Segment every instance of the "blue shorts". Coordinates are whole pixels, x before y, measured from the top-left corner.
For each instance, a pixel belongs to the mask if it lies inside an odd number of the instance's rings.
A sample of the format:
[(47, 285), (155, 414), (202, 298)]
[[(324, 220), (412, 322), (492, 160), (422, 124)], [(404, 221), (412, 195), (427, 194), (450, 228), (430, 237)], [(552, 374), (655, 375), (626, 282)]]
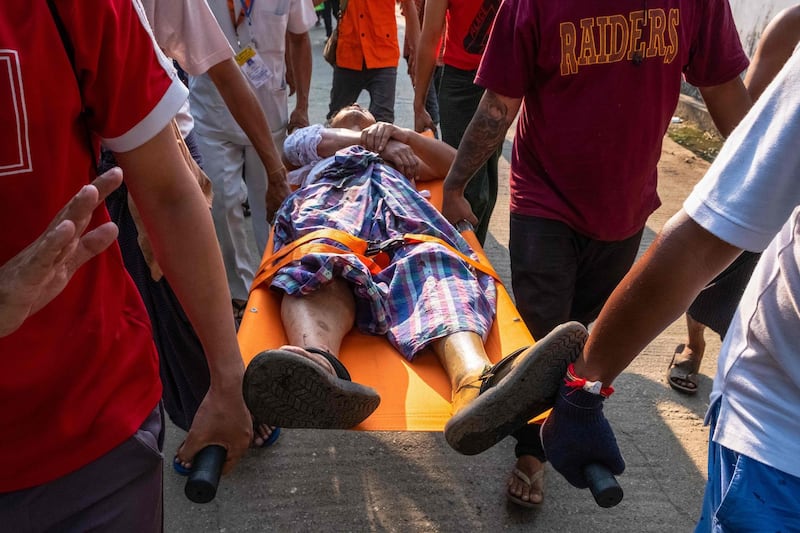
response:
[[(709, 444), (708, 467), (708, 479), (700, 517), (694, 533), (715, 532), (800, 531), (800, 479), (717, 444), (711, 440)], [(718, 416), (720, 400), (711, 407), (709, 417), (712, 436)]]

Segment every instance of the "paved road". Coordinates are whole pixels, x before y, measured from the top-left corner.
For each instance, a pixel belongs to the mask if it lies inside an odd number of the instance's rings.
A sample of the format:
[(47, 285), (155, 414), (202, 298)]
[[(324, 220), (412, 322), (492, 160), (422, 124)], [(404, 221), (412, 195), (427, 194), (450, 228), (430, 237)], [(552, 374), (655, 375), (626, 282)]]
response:
[[(701, 425), (720, 342), (710, 338), (698, 395), (689, 398), (677, 395), (664, 383), (664, 372), (674, 346), (682, 340), (684, 329), (682, 318), (657, 338), (615, 383), (617, 393), (606, 404), (606, 412), (614, 427), (628, 466), (620, 481), (626, 493), (622, 504), (612, 509), (597, 508), (588, 492), (574, 489), (548, 466), (544, 504), (537, 510), (526, 510), (505, 502), (505, 481), (513, 461), (513, 442), (509, 438), (481, 455), (466, 458), (451, 450), (439, 433), (286, 430), (274, 447), (250, 452), (234, 473), (223, 479), (216, 500), (206, 505), (194, 505), (183, 497), (183, 479), (165, 470), (166, 532), (314, 531), (429, 531), (433, 532), (488, 531), (637, 532), (690, 531), (697, 517), (705, 478), (707, 431)], [(659, 189), (664, 205), (650, 218), (643, 248), (680, 204), (707, 165), (679, 146), (665, 138)], [(490, 258), (502, 277), (508, 281), (508, 188), (503, 182), (486, 247)], [(321, 57), (322, 28), (311, 30), (315, 58), (310, 115), (311, 122), (325, 120), (332, 70)], [(397, 124), (412, 126), (411, 91), (406, 75), (398, 75)], [(183, 438), (181, 431), (170, 425), (164, 451), (169, 459)], [(507, 176), (510, 142), (506, 144), (501, 176)]]

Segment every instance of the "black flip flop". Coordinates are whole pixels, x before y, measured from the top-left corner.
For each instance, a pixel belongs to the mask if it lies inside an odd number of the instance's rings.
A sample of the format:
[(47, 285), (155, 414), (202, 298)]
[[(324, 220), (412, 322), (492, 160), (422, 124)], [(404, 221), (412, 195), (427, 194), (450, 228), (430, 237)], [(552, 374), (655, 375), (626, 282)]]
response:
[(336, 375), (309, 359), (290, 351), (277, 349), (262, 352), (250, 362), (245, 372), (243, 384), (244, 399), (253, 416), (263, 424), (288, 428), (348, 429), (363, 421), (378, 407), (381, 398), (374, 389), (351, 381), (348, 371), (336, 357), (326, 351), (315, 348), (304, 348), (309, 352), (321, 355), (327, 359), (334, 368)]

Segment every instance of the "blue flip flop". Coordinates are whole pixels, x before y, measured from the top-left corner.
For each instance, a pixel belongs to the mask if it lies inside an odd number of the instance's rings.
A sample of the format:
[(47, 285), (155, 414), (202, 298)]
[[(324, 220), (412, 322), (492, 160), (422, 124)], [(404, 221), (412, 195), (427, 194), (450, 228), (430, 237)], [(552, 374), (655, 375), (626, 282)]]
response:
[[(191, 473), (192, 469), (184, 467), (179, 461), (177, 456), (175, 456), (172, 463), (173, 469), (177, 474), (183, 476), (187, 476)], [(275, 427), (271, 433), (269, 438), (264, 441), (260, 448), (265, 448), (269, 447), (275, 443), (280, 436), (281, 432), (281, 427)]]
[(175, 472), (179, 475), (183, 476), (187, 476), (191, 473), (192, 469), (184, 467), (180, 462), (176, 454), (173, 460), (172, 466)]
[(264, 441), (260, 448), (265, 448), (269, 447), (275, 443), (279, 437), (281, 433), (281, 427), (274, 427), (274, 428), (269, 437), (269, 438)]

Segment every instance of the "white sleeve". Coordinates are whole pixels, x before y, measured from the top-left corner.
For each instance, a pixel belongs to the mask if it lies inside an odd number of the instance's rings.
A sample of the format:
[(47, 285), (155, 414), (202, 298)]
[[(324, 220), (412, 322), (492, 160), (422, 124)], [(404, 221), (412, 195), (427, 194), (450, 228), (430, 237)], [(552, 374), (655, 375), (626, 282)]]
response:
[(312, 2), (308, 0), (292, 0), (288, 19), (287, 30), (292, 33), (297, 34), (305, 33), (311, 29), (317, 20), (315, 11)]
[(153, 6), (144, 5), (149, 16), (153, 13), (151, 23), (157, 43), (168, 56), (176, 60), (186, 72), (193, 76), (198, 76), (206, 72), (210, 67), (234, 56), (232, 48), (205, 0), (144, 0)]
[(299, 167), (318, 162), (322, 159), (317, 152), (317, 148), (322, 139), (323, 125), (316, 124), (303, 128), (297, 129), (285, 139), (283, 149), (288, 162), (294, 166)]
[(800, 204), (800, 52), (796, 51), (759, 100), (726, 141), (718, 157), (684, 203), (684, 209), (693, 220), (719, 238), (737, 247), (752, 251), (762, 251), (784, 224), (795, 207)]

